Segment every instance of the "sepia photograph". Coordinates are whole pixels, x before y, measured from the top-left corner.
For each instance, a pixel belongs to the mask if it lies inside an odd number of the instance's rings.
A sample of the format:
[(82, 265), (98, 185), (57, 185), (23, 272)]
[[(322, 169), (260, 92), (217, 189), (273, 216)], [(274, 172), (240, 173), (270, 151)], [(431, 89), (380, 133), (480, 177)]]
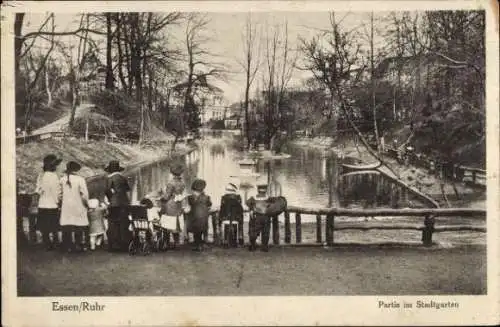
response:
[[(170, 296), (175, 299), (233, 297), (374, 296), (373, 310), (419, 310), (419, 315), (463, 309), (462, 296), (487, 296), (498, 285), (488, 259), (491, 219), (498, 219), (490, 177), (498, 178), (498, 148), (487, 158), (487, 141), (498, 137), (498, 123), (490, 130), (487, 111), (498, 111), (498, 76), (487, 79), (487, 28), (492, 8), (473, 6), (459, 8), (391, 7), (381, 12), (374, 1), (365, 7), (301, 10), (299, 6), (274, 9), (231, 8), (231, 1), (221, 3), (225, 10), (186, 9), (186, 1), (165, 9), (136, 5), (57, 10), (64, 2), (32, 11), (13, 1), (12, 7), (2, 6), (2, 28), (7, 25), (12, 69), (9, 135), (2, 131), (2, 140), (11, 139), (12, 170), (7, 171), (2, 158), (2, 176), (12, 173), (11, 222), (8, 260), (14, 273), (12, 295), (20, 300), (45, 300), (46, 312), (106, 312), (104, 298), (153, 297), (152, 304)], [(496, 82), (496, 107), (489, 108), (488, 83)], [(191, 325), (204, 324), (195, 318)], [(399, 297), (416, 297), (402, 302)]]

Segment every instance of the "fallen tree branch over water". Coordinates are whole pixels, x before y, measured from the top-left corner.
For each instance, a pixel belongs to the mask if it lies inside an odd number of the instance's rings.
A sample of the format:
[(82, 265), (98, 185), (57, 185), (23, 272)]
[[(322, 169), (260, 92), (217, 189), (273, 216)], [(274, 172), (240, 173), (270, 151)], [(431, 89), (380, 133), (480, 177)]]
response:
[[(338, 88), (337, 89), (338, 96), (341, 100), (341, 105), (342, 111), (345, 117), (350, 125), (354, 130), (357, 134), (362, 143), (367, 150), (369, 154), (376, 158), (380, 162), (380, 166), (375, 169), (395, 183), (409, 191), (415, 195), (424, 199), (434, 207), (439, 209), (439, 204), (433, 199), (429, 196), (412, 187), (401, 180), (400, 176), (382, 157), (382, 155), (380, 155), (373, 150), (366, 139), (363, 134), (356, 125), (353, 121), (348, 112), (346, 108), (346, 102), (343, 96)], [(385, 166), (393, 176), (384, 171), (381, 166)]]

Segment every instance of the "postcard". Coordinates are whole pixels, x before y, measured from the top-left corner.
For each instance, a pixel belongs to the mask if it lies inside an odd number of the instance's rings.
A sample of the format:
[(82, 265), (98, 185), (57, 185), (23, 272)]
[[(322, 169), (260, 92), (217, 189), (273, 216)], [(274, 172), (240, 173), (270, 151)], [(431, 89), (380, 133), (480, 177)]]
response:
[(159, 325), (220, 326), (253, 325), (468, 325), (500, 323), (499, 271), (499, 50), (498, 3), (491, 1), (4, 1), (1, 12), (2, 123), (2, 323), (7, 326), (80, 326)]

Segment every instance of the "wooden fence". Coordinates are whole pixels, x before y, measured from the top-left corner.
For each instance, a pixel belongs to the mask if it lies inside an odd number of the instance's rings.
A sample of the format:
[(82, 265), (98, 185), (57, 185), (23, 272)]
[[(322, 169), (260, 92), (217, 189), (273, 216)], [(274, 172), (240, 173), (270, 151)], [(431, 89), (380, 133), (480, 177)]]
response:
[[(46, 133), (35, 134), (24, 136), (16, 137), (16, 145), (37, 142), (47, 139), (60, 139), (70, 137), (75, 137), (83, 140), (86, 136), (84, 132), (48, 132)], [(112, 143), (127, 144), (131, 145), (137, 143), (139, 139), (134, 139), (114, 136), (109, 134), (105, 134), (89, 133), (87, 136), (89, 140), (101, 140)], [(161, 141), (161, 143), (171, 147), (173, 140), (167, 140), (165, 141)], [(178, 140), (178, 144), (184, 142), (184, 140)], [(147, 145), (148, 143), (144, 143)]]
[[(481, 186), (485, 186), (486, 182), (486, 170), (482, 169), (459, 165), (449, 162), (445, 162), (433, 159), (419, 153), (411, 152), (404, 155), (407, 157), (407, 163), (421, 168), (430, 169), (432, 168), (437, 173), (444, 178), (460, 182), (464, 181), (464, 177), (470, 177), (470, 180), (473, 185)], [(396, 149), (390, 147), (386, 147), (386, 154), (393, 159), (404, 160), (400, 155)], [(478, 181), (482, 179), (482, 182)]]
[[(453, 217), (458, 220), (466, 218), (485, 221), (487, 211), (483, 209), (453, 208), (425, 209), (356, 209), (328, 208), (314, 209), (289, 206), (283, 214), (284, 218), (284, 244), (320, 246), (335, 246), (334, 232), (349, 230), (367, 231), (372, 230), (412, 230), (421, 232), (423, 246), (429, 246), (433, 244), (432, 238), (434, 233), (465, 231), (487, 233), (485, 224), (475, 226), (467, 224), (439, 225), (439, 218), (446, 217)], [(28, 217), (30, 222), (30, 239), (33, 239), (37, 210), (34, 199), (35, 194), (17, 194), (17, 212), (18, 222), (24, 217)], [(302, 239), (302, 230), (303, 226), (302, 219), (303, 215), (315, 215), (315, 222), (311, 223), (315, 226), (315, 242), (304, 243)], [(222, 244), (221, 222), (218, 216), (218, 208), (210, 211), (210, 220), (213, 232), (212, 238), (213, 244)], [(389, 222), (351, 221), (337, 222), (336, 217), (391, 217), (395, 219)], [(279, 216), (271, 217), (271, 239), (273, 244), (279, 245), (281, 241)], [(416, 223), (397, 223), (398, 219), (407, 219), (412, 217)], [(243, 226), (240, 226), (239, 233), (243, 233)], [(295, 226), (292, 234), (292, 219)], [(295, 242), (291, 241), (293, 233)]]
[[(284, 244), (302, 244), (302, 215), (312, 215), (316, 217), (315, 221), (316, 241), (307, 245), (330, 246), (335, 246), (334, 231), (357, 230), (361, 231), (376, 230), (410, 230), (421, 231), (423, 246), (431, 246), (433, 233), (459, 231), (486, 232), (486, 226), (456, 225), (446, 225), (436, 226), (436, 221), (441, 217), (455, 217), (459, 219), (466, 217), (485, 220), (486, 216), (486, 210), (478, 209), (455, 208), (437, 209), (351, 209), (335, 208), (313, 209), (289, 206), (284, 213)], [(336, 223), (335, 217), (391, 217), (395, 220), (413, 218), (417, 221), (413, 224), (405, 224), (393, 222), (388, 223), (374, 222), (348, 222)], [(212, 210), (211, 215), (211, 221), (213, 232), (213, 241), (217, 244), (221, 243), (220, 223), (217, 210)], [(279, 217), (271, 217), (271, 231), (273, 244), (278, 245), (280, 241)], [(292, 213), (294, 216), (295, 242), (292, 242)], [(325, 222), (325, 229), (323, 232), (323, 222)]]
[[(25, 136), (20, 136), (16, 137), (16, 145), (42, 141), (48, 139), (60, 139), (70, 137), (85, 138), (85, 132), (47, 132), (45, 133), (33, 134)], [(136, 139), (131, 139), (103, 134), (90, 133), (86, 136), (88, 136), (89, 140), (103, 140), (114, 143), (131, 144), (138, 142)]]

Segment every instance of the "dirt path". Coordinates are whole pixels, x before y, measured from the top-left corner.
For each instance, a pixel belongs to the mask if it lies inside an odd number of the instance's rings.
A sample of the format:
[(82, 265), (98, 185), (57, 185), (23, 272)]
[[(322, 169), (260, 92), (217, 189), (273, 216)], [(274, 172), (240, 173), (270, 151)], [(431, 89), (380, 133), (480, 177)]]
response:
[[(68, 109), (69, 113), (58, 119), (40, 128), (33, 131), (32, 134), (41, 134), (51, 132), (59, 132), (66, 128), (69, 122), (70, 116), (70, 110)], [(90, 108), (94, 106), (93, 104), (82, 104), (76, 108), (75, 113), (75, 118), (77, 118), (83, 113)]]
[(469, 247), (450, 249), (344, 247), (331, 249), (315, 248), (272, 248), (270, 252), (249, 252), (245, 249), (227, 249), (213, 248), (204, 253), (193, 253), (189, 249), (132, 257), (127, 254), (111, 254), (101, 250), (94, 253), (74, 254), (70, 255), (34, 249), (18, 253), (18, 291), (20, 296), (163, 296), (186, 295), (190, 296), (269, 295), (405, 295), (486, 294), (486, 247)]

